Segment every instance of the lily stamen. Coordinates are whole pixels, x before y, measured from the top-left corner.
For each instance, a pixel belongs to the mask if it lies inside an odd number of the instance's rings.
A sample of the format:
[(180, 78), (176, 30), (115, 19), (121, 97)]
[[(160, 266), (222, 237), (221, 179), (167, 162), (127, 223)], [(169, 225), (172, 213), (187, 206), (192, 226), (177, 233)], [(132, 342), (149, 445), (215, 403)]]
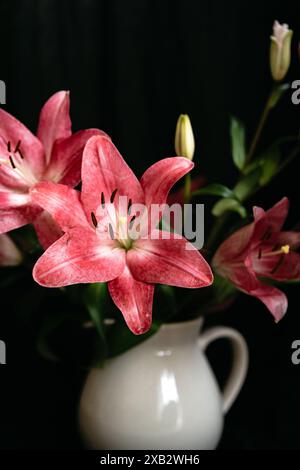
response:
[(19, 147), (21, 143), (21, 141), (20, 139), (17, 143), (16, 147), (15, 148), (14, 153), (18, 152), (19, 151)]
[(284, 255), (288, 254), (290, 250), (290, 246), (288, 245), (282, 245), (279, 250), (274, 251), (265, 253), (262, 253), (262, 252), (261, 248), (259, 251), (258, 258), (264, 258), (269, 257), (276, 256), (284, 254)]
[(124, 240), (125, 242), (128, 238), (127, 221), (127, 217), (121, 216), (119, 216), (118, 221), (118, 239), (122, 241), (122, 244), (124, 244)]
[(9, 155), (9, 160), (11, 165), (13, 169), (16, 169), (16, 166), (11, 155)]
[(37, 183), (37, 181), (31, 170), (27, 165), (23, 163), (24, 156), (20, 149), (21, 141), (22, 140), (18, 140), (14, 150), (12, 150), (11, 140), (7, 142), (7, 150), (9, 154), (6, 159), (0, 157), (0, 165), (3, 164), (11, 167), (18, 176), (18, 177), (23, 179), (27, 184), (31, 185)]
[(110, 222), (109, 225), (109, 229), (110, 237), (113, 241), (114, 239), (114, 233), (113, 228)]
[(101, 192), (101, 205), (104, 210), (105, 207), (105, 197), (103, 192)]
[(110, 198), (110, 202), (113, 203), (117, 192), (118, 191), (117, 187), (112, 193)]
[(277, 263), (271, 271), (271, 274), (274, 274), (276, 272), (283, 262), (285, 257), (283, 253)]
[(132, 200), (130, 197), (128, 204), (128, 214), (130, 215), (131, 212)]
[(94, 213), (95, 212), (91, 212), (91, 216), (92, 222), (95, 228), (97, 228), (98, 224), (97, 219)]
[(24, 157), (24, 156), (19, 147), (17, 151), (14, 152), (17, 152), (20, 156), (20, 157), (23, 161)]
[(129, 225), (129, 229), (132, 229), (135, 218), (136, 220), (136, 215), (134, 215), (131, 219)]

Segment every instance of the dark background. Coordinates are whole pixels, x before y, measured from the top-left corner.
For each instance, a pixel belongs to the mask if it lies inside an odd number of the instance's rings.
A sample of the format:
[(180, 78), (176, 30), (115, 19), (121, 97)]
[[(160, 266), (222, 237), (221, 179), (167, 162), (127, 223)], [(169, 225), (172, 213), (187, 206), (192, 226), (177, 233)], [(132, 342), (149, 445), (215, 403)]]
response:
[[(269, 38), (274, 19), (288, 23), (295, 32), (293, 42), (293, 63), (288, 76), (288, 80), (300, 79), (299, 61), (296, 53), (300, 32), (300, 12), (296, 1), (246, 1), (235, 3), (231, 1), (101, 0), (1, 0), (0, 5), (0, 46), (1, 50), (0, 77), (7, 84), (7, 104), (3, 107), (35, 131), (39, 108), (51, 94), (60, 89), (69, 89), (71, 93), (71, 113), (74, 130), (97, 126), (110, 134), (129, 164), (140, 174), (150, 164), (161, 158), (174, 155), (173, 142), (174, 130), (178, 114), (187, 112), (192, 119), (197, 145), (195, 173), (205, 173), (208, 181), (219, 181), (230, 185), (236, 176), (229, 153), (228, 123), (230, 114), (236, 115), (246, 122), (250, 137), (272, 83), (269, 74)], [(263, 449), (300, 448), (300, 367), (291, 364), (291, 342), (300, 338), (299, 285), (285, 289), (289, 296), (289, 312), (279, 325), (275, 325), (271, 316), (260, 302), (242, 295), (230, 310), (208, 318), (207, 324), (226, 324), (237, 328), (246, 338), (250, 351), (250, 370), (243, 391), (227, 417), (220, 448)], [(1, 296), (0, 338), (7, 342), (7, 365), (0, 368), (0, 449), (67, 449), (80, 448), (75, 411), (85, 371), (70, 364), (51, 364), (38, 357), (35, 348), (35, 331), (29, 324), (17, 323), (10, 307), (10, 297)], [(258, 194), (253, 202), (267, 208), (285, 195), (290, 198), (292, 210), (288, 223), (289, 228), (299, 221), (299, 160), (274, 181), (271, 187)], [(282, 135), (295, 134), (299, 128), (299, 107), (292, 105), (288, 93), (267, 124), (261, 146)], [(222, 356), (227, 358), (226, 347), (215, 345), (209, 353), (218, 375), (224, 375)]]

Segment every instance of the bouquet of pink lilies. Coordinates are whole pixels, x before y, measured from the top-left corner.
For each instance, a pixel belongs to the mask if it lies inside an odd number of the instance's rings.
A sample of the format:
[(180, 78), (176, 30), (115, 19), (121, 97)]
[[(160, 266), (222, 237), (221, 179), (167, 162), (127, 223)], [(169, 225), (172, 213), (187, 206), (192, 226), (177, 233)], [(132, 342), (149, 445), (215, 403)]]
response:
[[(109, 136), (101, 130), (90, 129), (72, 133), (69, 112), (69, 92), (61, 91), (50, 97), (41, 110), (36, 136), (14, 117), (0, 108), (0, 265), (10, 267), (10, 276), (7, 270), (1, 269), (1, 285), (6, 287), (30, 271), (36, 284), (31, 281), (33, 296), (40, 295), (39, 310), (48, 302), (50, 289), (42, 289), (37, 285), (57, 289), (55, 318), (60, 318), (61, 304), (81, 313), (76, 318), (85, 327), (94, 326), (105, 355), (124, 350), (139, 340), (129, 332), (147, 337), (166, 321), (183, 321), (209, 311), (224, 308), (241, 291), (262, 301), (278, 322), (286, 313), (288, 301), (285, 294), (274, 285), (287, 280), (300, 280), (300, 256), (296, 251), (300, 244), (300, 232), (282, 230), (290, 206), (286, 196), (268, 210), (252, 207), (253, 219), (248, 214), (247, 199), (269, 183), (300, 151), (299, 137), (289, 138), (287, 156), (282, 150), (285, 138), (278, 140), (257, 156), (257, 145), (267, 117), (291, 86), (282, 82), (290, 65), (292, 31), (275, 21), (270, 51), (270, 58), (273, 87), (252, 142), (247, 149), (245, 128), (239, 120), (232, 118), (230, 128), (233, 161), (239, 172), (238, 181), (232, 189), (216, 182), (205, 186), (202, 177), (191, 178), (195, 145), (191, 122), (186, 114), (178, 118), (175, 139), (176, 156), (158, 161), (148, 168), (139, 181), (122, 157)], [(200, 246), (187, 239), (179, 228), (191, 222), (198, 201), (208, 196), (218, 197), (212, 208), (212, 228), (206, 242)], [(182, 189), (169, 193), (182, 176), (185, 180)], [(44, 321), (53, 325), (53, 311), (45, 315)], [(174, 211), (188, 205), (189, 211)], [(50, 333), (51, 327), (41, 330)]]

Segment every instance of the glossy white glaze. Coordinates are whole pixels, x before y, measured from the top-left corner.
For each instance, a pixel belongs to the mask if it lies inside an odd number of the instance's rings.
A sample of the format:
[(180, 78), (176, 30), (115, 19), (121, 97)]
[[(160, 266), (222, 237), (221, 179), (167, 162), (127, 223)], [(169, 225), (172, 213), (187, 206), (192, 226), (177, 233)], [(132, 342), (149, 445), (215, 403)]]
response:
[[(88, 376), (81, 396), (79, 417), (82, 436), (88, 447), (94, 449), (213, 449), (218, 445), (223, 427), (223, 414), (231, 405), (240, 390), (246, 374), (248, 359), (247, 348), (241, 335), (234, 330), (223, 327), (210, 329), (199, 336), (202, 319), (189, 322), (165, 325), (153, 336), (133, 349), (107, 362), (102, 369), (93, 369)], [(210, 342), (221, 337), (226, 337), (233, 342), (234, 350), (234, 364), (224, 392), (223, 398), (212, 371), (203, 351)]]

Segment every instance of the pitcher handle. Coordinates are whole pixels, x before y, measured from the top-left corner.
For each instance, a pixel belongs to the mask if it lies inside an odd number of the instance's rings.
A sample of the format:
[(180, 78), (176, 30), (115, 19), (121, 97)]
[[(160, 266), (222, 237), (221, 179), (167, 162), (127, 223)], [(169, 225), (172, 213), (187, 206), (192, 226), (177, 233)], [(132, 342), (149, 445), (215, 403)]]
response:
[(233, 362), (231, 371), (224, 388), (223, 393), (223, 411), (225, 415), (232, 405), (238, 395), (246, 377), (248, 366), (248, 349), (245, 341), (242, 335), (234, 329), (221, 326), (209, 329), (204, 332), (199, 339), (199, 344), (202, 349), (205, 350), (211, 342), (221, 338), (226, 338), (231, 342), (233, 350)]

